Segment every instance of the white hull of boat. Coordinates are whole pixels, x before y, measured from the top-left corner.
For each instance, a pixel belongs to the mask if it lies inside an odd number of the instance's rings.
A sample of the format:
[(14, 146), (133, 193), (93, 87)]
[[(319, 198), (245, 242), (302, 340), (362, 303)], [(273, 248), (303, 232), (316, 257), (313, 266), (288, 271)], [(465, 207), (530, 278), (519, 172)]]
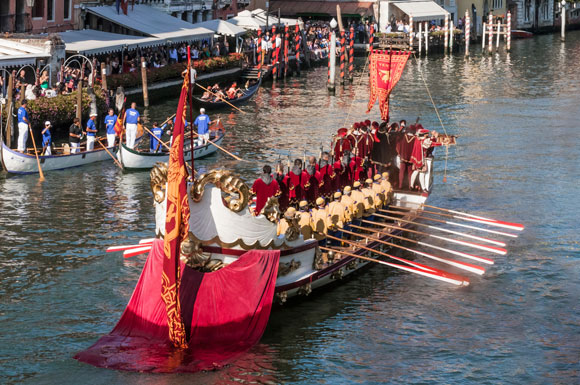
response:
[[(98, 149), (93, 151), (76, 153), (77, 154), (57, 155), (39, 156), (41, 167), (43, 171), (60, 170), (108, 160), (112, 160), (111, 156), (103, 149)], [(2, 142), (2, 162), (7, 172), (14, 174), (31, 174), (38, 173), (38, 167), (36, 157), (30, 154), (24, 154), (9, 148)], [(109, 151), (113, 152), (112, 147)]]
[[(169, 158), (169, 153), (155, 153), (141, 152), (130, 149), (123, 144), (117, 154), (117, 158), (122, 164), (124, 169), (132, 170), (147, 169), (151, 169), (157, 162), (168, 162)], [(199, 159), (211, 155), (217, 151), (217, 147), (210, 143), (200, 146), (196, 146), (194, 149), (194, 159)], [(189, 149), (189, 145), (186, 144), (184, 151), (184, 160), (187, 161), (191, 160), (191, 152)], [(214, 141), (219, 147), (225, 135), (221, 134)]]

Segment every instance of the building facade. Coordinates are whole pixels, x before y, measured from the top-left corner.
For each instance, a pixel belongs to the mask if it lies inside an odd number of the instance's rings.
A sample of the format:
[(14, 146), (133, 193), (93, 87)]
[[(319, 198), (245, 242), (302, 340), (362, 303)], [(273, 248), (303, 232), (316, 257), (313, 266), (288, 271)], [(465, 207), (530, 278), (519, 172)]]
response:
[(460, 18), (465, 16), (466, 10), (470, 16), (472, 29), (471, 34), (473, 37), (481, 35), (483, 28), (483, 22), (487, 23), (489, 14), (493, 14), (495, 22), (495, 17), (499, 17), (505, 20), (507, 12), (507, 0), (457, 0), (457, 11)]
[(214, 4), (213, 0), (140, 0), (138, 4), (144, 4), (149, 5), (159, 10), (169, 14), (184, 21), (192, 23), (196, 23), (213, 19), (214, 11)]
[(7, 33), (50, 33), (63, 31), (77, 28), (79, 15), (78, 5), (82, 0), (0, 0), (0, 32)]
[(533, 30), (535, 31), (547, 29), (551, 29), (554, 25), (554, 0), (509, 0), (507, 5), (512, 15), (512, 29)]

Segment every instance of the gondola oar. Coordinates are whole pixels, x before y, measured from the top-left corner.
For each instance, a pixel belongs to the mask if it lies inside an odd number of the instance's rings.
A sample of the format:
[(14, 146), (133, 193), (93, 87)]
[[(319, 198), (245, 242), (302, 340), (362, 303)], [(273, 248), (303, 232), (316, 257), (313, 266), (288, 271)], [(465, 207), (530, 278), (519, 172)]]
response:
[(144, 247), (148, 247), (152, 245), (152, 241), (151, 243), (141, 243), (134, 245), (113, 246), (107, 248), (106, 252), (114, 252), (123, 251), (127, 250), (140, 248)]
[[(482, 250), (491, 252), (496, 254), (505, 255), (507, 252), (507, 250), (502, 248), (491, 246), (484, 245), (476, 243), (445, 237), (428, 233), (422, 232), (417, 232), (423, 235), (427, 235), (431, 237), (462, 245)], [(375, 213), (374, 215), (382, 218), (414, 224), (419, 224), (413, 221), (405, 220), (400, 218), (387, 216), (385, 215)]]
[(484, 221), (489, 224), (493, 224), (500, 227), (508, 228), (520, 231), (524, 230), (525, 226), (522, 224), (503, 221), (493, 219), (475, 215), (463, 212), (452, 210), (424, 204), (424, 207), (426, 207), (438, 210), (460, 215), (462, 216), (466, 216)]
[[(421, 215), (414, 215), (419, 218), (439, 223), (448, 224), (454, 226), (472, 229), (484, 232), (500, 235), (511, 237), (517, 237), (517, 235), (509, 233), (479, 227), (465, 224), (462, 224), (450, 221), (444, 220), (428, 217)], [(399, 215), (404, 214), (399, 211), (388, 210), (380, 209), (379, 211), (383, 212), (388, 213)]]
[(463, 215), (451, 214), (446, 214), (441, 212), (429, 211), (422, 209), (418, 209), (400, 206), (394, 206), (392, 205), (388, 207), (392, 209), (394, 208), (399, 210), (410, 211), (417, 210), (424, 214), (431, 215), (439, 216), (467, 221), (484, 224), (491, 226), (501, 227), (503, 228), (514, 229), (520, 231), (524, 228), (519, 228), (513, 227), (511, 223), (493, 220), (489, 220), (481, 218), (476, 218), (468, 216)]
[[(45, 180), (45, 179), (41, 166), (38, 154), (37, 148), (35, 142), (34, 134), (32, 130), (29, 125), (29, 127), (30, 135), (32, 139), (34, 149), (35, 157), (36, 157), (37, 165), (39, 173), (39, 181), (41, 182)], [(0, 118), (1, 120), (1, 116)]]
[[(492, 265), (495, 262), (492, 259), (468, 253), (446, 248), (439, 246), (434, 245), (423, 241), (419, 241), (409, 238), (393, 234), (389, 232), (382, 232), (383, 234), (388, 235), (392, 237), (424, 246), (428, 247), (445, 252), (465, 258), (477, 261), (483, 263)], [(421, 235), (430, 235), (430, 234), (417, 231), (400, 227), (366, 220), (362, 220), (362, 222), (374, 225), (378, 225), (385, 228), (389, 228), (408, 232), (417, 233)]]
[(113, 160), (118, 167), (122, 170), (123, 170), (123, 166), (122, 165), (114, 156), (103, 143), (100, 139), (100, 138), (96, 137), (97, 141), (107, 153)]
[[(444, 263), (455, 267), (461, 269), (475, 273), (481, 275), (485, 273), (485, 269), (477, 265), (472, 264), (442, 257), (423, 252), (400, 245), (385, 241), (379, 238), (364, 235), (352, 232), (343, 229), (339, 231), (349, 234), (374, 241), (393, 247), (408, 251), (418, 255)], [(374, 230), (369, 228), (362, 227), (351, 224), (350, 227), (359, 229), (365, 231), (374, 232)]]

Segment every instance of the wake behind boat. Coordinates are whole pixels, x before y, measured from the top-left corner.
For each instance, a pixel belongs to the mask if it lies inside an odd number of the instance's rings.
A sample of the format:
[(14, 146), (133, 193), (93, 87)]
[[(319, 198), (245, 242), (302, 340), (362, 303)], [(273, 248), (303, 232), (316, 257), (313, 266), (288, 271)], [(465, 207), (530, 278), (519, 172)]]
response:
[[(137, 148), (131, 149), (124, 143), (119, 146), (117, 154), (117, 158), (121, 163), (124, 170), (147, 170), (152, 168), (157, 162), (168, 162), (169, 158), (169, 153), (162, 150), (158, 152), (151, 152), (147, 150)], [(208, 156), (216, 152), (218, 148), (221, 144), (225, 136), (225, 131), (222, 126), (210, 131), (210, 140), (206, 143), (201, 143), (197, 138), (194, 142), (194, 149), (193, 153), (194, 159), (200, 159)], [(184, 146), (184, 157), (185, 161), (190, 161), (192, 153), (190, 144), (187, 140)]]

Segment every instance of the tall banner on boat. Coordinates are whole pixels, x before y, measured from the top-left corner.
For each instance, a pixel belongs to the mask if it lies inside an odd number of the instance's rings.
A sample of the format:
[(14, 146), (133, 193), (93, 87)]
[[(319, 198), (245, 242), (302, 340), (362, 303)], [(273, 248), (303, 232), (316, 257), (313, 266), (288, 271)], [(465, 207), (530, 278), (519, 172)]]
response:
[(188, 200), (186, 179), (188, 175), (183, 154), (185, 118), (189, 84), (189, 66), (184, 79), (178, 106), (173, 133), (173, 140), (170, 152), (168, 171), (166, 225), (166, 234), (164, 240), (164, 258), (162, 278), (161, 295), (166, 306), (167, 318), (169, 329), (169, 337), (175, 347), (184, 348), (188, 346), (183, 322), (179, 297), (179, 290), (181, 278), (180, 265), (180, 248), (182, 241), (188, 237), (190, 212)]
[(367, 113), (370, 112), (378, 97), (379, 105), (382, 120), (388, 121), (389, 109), (388, 99), (392, 90), (399, 80), (402, 74), (408, 59), (410, 55), (410, 51), (394, 51), (374, 50), (370, 56), (370, 96)]

